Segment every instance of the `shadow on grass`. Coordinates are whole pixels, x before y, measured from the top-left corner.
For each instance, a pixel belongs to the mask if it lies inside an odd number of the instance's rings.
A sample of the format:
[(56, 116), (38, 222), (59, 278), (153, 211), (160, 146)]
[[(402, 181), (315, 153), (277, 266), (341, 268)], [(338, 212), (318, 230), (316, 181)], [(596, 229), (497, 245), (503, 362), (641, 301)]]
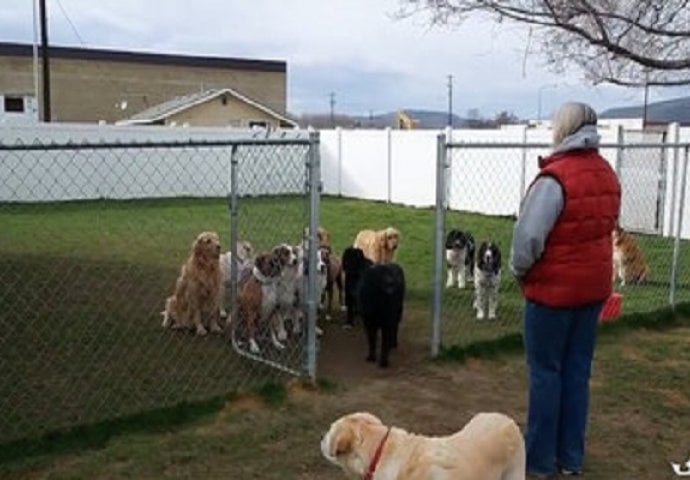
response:
[[(677, 327), (690, 325), (690, 303), (684, 303), (676, 306), (675, 311), (669, 308), (647, 313), (636, 313), (626, 314), (616, 321), (603, 323), (599, 327), (599, 341), (605, 341), (609, 338), (635, 329), (665, 330)], [(492, 358), (502, 355), (521, 352), (524, 350), (523, 338), (521, 333), (512, 333), (496, 339), (475, 342), (465, 346), (458, 346), (442, 347), (436, 361), (445, 362), (464, 362), (469, 358)]]

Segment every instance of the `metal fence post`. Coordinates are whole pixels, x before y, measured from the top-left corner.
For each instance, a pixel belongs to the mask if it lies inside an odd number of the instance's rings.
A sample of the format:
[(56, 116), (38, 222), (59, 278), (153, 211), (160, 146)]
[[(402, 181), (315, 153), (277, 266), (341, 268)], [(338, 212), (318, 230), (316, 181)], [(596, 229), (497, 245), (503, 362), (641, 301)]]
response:
[(617, 141), (618, 147), (616, 152), (615, 165), (615, 171), (618, 177), (620, 177), (624, 151), (624, 131), (622, 125), (617, 125)]
[(446, 172), (448, 167), (446, 138), (445, 134), (439, 134), (437, 138), (436, 192), (434, 243), (434, 261), (432, 278), (433, 294), (431, 318), (432, 318), (431, 341), (431, 357), (438, 357), (441, 343), (441, 326), (442, 292), (443, 286), (442, 282), (443, 258), (443, 241), (445, 226), (445, 212), (447, 204), (446, 179)]
[(690, 147), (685, 146), (681, 175), (681, 184), (680, 188), (678, 212), (679, 212), (674, 241), (672, 264), (670, 284), (669, 303), (674, 310), (677, 302), (675, 297), (678, 271), (678, 262), (683, 222), (683, 218), (687, 180), (687, 171)]
[(237, 306), (238, 286), (238, 269), (236, 245), (239, 237), (238, 232), (238, 171), (237, 145), (231, 146), (230, 169), (230, 192), (229, 196), (230, 216), (230, 241), (229, 250), (231, 253), (233, 261), (231, 263), (230, 302), (231, 309), (228, 313), (230, 316), (227, 323), (238, 321), (238, 310)]
[(317, 307), (320, 299), (316, 299), (317, 287), (317, 274), (316, 270), (318, 245), (317, 234), (319, 223), (320, 177), (320, 170), (319, 133), (315, 131), (309, 131), (308, 171), (309, 183), (308, 187), (309, 193), (309, 212), (308, 267), (307, 288), (308, 292), (307, 305), (307, 321), (308, 325), (306, 339), (307, 362), (306, 367), (307, 374), (313, 382), (316, 378), (317, 360), (316, 343)]
[(522, 134), (523, 148), (522, 148), (520, 177), (519, 198), (518, 209), (522, 202), (525, 193), (526, 181), (526, 172), (527, 150), (526, 143), (527, 145), (527, 126), (524, 126)]

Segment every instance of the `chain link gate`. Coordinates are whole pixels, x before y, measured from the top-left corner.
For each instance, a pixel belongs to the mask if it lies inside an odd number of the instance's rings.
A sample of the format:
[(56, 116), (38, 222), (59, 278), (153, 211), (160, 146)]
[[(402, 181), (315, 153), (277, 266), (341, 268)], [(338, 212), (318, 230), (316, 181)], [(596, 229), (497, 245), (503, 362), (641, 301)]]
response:
[[(550, 144), (532, 143), (455, 143), (447, 141), (446, 135), (439, 135), (437, 142), (437, 163), (431, 325), (431, 353), (435, 358), (443, 348), (464, 347), (498, 339), (521, 332), (524, 303), (519, 286), (509, 269), (509, 261), (514, 222), (523, 196), (538, 171), (537, 157), (548, 155), (551, 149)], [(618, 280), (613, 288), (624, 294), (623, 313), (649, 312), (690, 300), (690, 249), (681, 238), (686, 187), (688, 146), (684, 144), (646, 143), (600, 144), (600, 153), (614, 165), (636, 163), (644, 166), (639, 169), (624, 167), (623, 203), (645, 205), (646, 218), (654, 227), (650, 232), (635, 234), (637, 243), (646, 257), (651, 272), (649, 280), (643, 285), (628, 285), (622, 288)], [(465, 286), (453, 278), (446, 254), (446, 240), (453, 229), (473, 236), (476, 253), (483, 241), (494, 243), (500, 251), (502, 260), (495, 318), (490, 318), (490, 308), (484, 307), (484, 318), (478, 318), (476, 276), (469, 275)], [(633, 226), (641, 214), (635, 209), (622, 209), (620, 221), (623, 227)], [(669, 157), (683, 153), (683, 161), (668, 165)], [(649, 206), (647, 201), (640, 203), (636, 197), (653, 198), (653, 205)], [(663, 225), (670, 224), (676, 227), (663, 236)], [(653, 171), (653, 182), (649, 178), (648, 171)], [(666, 183), (673, 185), (670, 189), (665, 188)]]
[[(238, 354), (290, 374), (299, 375), (305, 373), (314, 380), (316, 373), (316, 358), (317, 276), (312, 268), (306, 267), (317, 263), (316, 233), (319, 220), (320, 167), (318, 134), (313, 132), (304, 144), (279, 144), (282, 150), (281, 160), (278, 164), (264, 145), (251, 151), (239, 146), (233, 148), (231, 163), (230, 226), (230, 244), (234, 257), (239, 242), (249, 242), (257, 255), (271, 252), (282, 245), (301, 248), (298, 268), (302, 270), (297, 288), (306, 295), (298, 305), (302, 319), (292, 318), (287, 319), (290, 323), (282, 329), (286, 336), (271, 340), (270, 327), (264, 329), (253, 350), (248, 337), (247, 320), (240, 315), (237, 299), (242, 278), (238, 263), (232, 261), (230, 292), (232, 315), (238, 321), (232, 322), (231, 337), (233, 347)], [(283, 193), (273, 200), (266, 195), (278, 191)]]
[[(163, 329), (161, 323), (165, 299), (171, 294), (182, 265), (190, 254), (190, 245), (200, 232), (211, 230), (220, 234), (223, 251), (231, 250), (230, 237), (244, 237), (260, 249), (271, 248), (275, 242), (301, 242), (305, 226), (318, 224), (318, 135), (299, 131), (267, 133), (229, 131), (226, 139), (189, 141), (49, 143), (44, 141), (0, 143), (0, 331), (0, 368), (4, 373), (0, 382), (0, 445), (59, 430), (101, 422), (183, 403), (203, 402), (284, 378), (285, 373), (315, 377), (316, 351), (312, 327), (283, 354), (272, 353), (271, 362), (258, 362), (238, 354), (231, 346), (233, 323), (223, 335), (199, 336), (190, 331)], [(308, 297), (306, 322), (313, 327), (315, 302)], [(231, 231), (229, 209), (235, 198), (237, 228)], [(231, 190), (232, 163), (236, 162), (236, 191)]]

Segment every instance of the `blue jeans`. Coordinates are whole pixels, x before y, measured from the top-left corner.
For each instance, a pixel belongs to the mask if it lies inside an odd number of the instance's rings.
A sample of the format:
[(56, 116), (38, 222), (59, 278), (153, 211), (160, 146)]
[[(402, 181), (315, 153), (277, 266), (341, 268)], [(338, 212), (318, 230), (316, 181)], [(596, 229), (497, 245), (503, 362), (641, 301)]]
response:
[(529, 397), (528, 424), (525, 438), (527, 457), (527, 470), (532, 473), (551, 475), (556, 472), (557, 466), (570, 470), (582, 470), (589, 397), (589, 383), (599, 314), (604, 302), (575, 308), (552, 308), (527, 301), (525, 314), (524, 337), (527, 363), (529, 374)]

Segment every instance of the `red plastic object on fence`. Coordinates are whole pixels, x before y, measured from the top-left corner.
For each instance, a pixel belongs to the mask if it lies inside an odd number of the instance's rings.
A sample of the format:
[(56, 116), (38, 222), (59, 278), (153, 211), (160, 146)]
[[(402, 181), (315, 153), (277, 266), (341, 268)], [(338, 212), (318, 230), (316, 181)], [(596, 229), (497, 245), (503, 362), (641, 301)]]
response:
[(616, 320), (620, 316), (622, 304), (623, 296), (621, 293), (615, 292), (610, 295), (610, 296), (605, 303), (600, 314), (599, 320), (602, 322), (610, 322)]

